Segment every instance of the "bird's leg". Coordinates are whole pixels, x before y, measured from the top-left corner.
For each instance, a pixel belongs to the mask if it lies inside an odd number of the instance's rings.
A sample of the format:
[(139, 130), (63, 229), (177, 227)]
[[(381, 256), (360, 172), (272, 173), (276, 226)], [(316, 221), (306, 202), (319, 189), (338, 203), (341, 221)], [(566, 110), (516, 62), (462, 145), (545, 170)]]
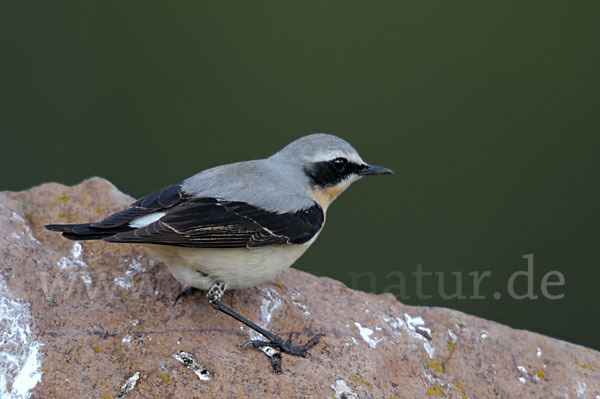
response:
[(252, 340), (245, 343), (242, 348), (246, 348), (249, 344), (255, 348), (262, 348), (266, 347), (277, 348), (283, 352), (297, 356), (305, 357), (308, 353), (308, 349), (317, 344), (321, 336), (325, 334), (318, 334), (308, 341), (305, 345), (299, 346), (292, 345), (291, 340), (291, 336), (286, 340), (270, 332), (254, 323), (220, 302), (220, 299), (227, 286), (225, 282), (217, 281), (210, 289), (206, 295), (212, 307), (230, 316), (259, 333), (268, 339), (268, 341)]
[(199, 289), (194, 287), (187, 287), (181, 291), (177, 296), (173, 304), (174, 307), (180, 299), (184, 299), (192, 295), (194, 292), (199, 291)]
[(207, 292), (206, 296), (211, 304), (214, 302), (219, 302), (224, 293), (227, 288), (227, 283), (226, 283), (222, 281), (216, 281)]

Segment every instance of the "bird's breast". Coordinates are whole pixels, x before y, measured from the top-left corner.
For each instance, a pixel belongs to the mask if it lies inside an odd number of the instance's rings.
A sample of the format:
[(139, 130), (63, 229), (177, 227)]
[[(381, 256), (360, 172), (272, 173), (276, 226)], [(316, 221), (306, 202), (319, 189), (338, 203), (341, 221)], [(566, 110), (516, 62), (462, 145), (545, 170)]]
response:
[(316, 238), (318, 233), (309, 242), (302, 244), (269, 245), (261, 247), (249, 248), (194, 248), (159, 245), (146, 245), (154, 254), (164, 261), (175, 278), (184, 284), (201, 289), (206, 290), (216, 281), (224, 281), (232, 288), (244, 288), (253, 286), (275, 278), (282, 271), (293, 264), (308, 248)]
[(343, 180), (337, 184), (332, 186), (324, 186), (316, 185), (309, 189), (311, 197), (322, 207), (324, 213), (325, 213), (329, 205), (343, 192), (350, 186), (352, 182), (356, 180), (356, 176), (351, 178), (347, 178)]

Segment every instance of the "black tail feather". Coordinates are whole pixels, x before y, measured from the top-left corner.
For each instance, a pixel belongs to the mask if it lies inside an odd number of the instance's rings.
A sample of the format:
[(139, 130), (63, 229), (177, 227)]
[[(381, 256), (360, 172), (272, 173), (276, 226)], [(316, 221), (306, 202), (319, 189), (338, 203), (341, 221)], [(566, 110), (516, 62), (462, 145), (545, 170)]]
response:
[(112, 236), (118, 233), (133, 230), (129, 227), (125, 226), (120, 226), (116, 228), (108, 229), (93, 227), (93, 223), (86, 223), (82, 224), (52, 224), (44, 226), (47, 230), (61, 232), (64, 237), (73, 240), (97, 240)]
[[(191, 195), (182, 192), (182, 184), (178, 183), (159, 190), (146, 196), (132, 204), (129, 208), (116, 213), (103, 220), (98, 222), (78, 224), (52, 224), (44, 226), (47, 230), (61, 232), (64, 237), (73, 240), (97, 240), (106, 239), (120, 233), (135, 230), (135, 228), (129, 227), (131, 221), (160, 210), (170, 208), (183, 201)], [(118, 240), (118, 242), (123, 242), (123, 240)]]

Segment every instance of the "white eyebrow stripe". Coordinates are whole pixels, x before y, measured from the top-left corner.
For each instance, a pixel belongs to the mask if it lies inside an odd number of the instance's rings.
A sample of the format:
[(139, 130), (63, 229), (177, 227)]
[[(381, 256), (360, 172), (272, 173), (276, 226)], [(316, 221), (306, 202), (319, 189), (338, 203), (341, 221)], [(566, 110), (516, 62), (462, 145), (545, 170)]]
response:
[(129, 221), (129, 226), (133, 228), (141, 228), (153, 223), (159, 220), (167, 214), (163, 212), (155, 212), (135, 219), (130, 222)]
[(364, 164), (364, 161), (356, 154), (351, 154), (336, 150), (331, 150), (333, 151), (321, 152), (314, 155), (311, 159), (312, 162), (318, 162), (329, 161), (341, 157), (346, 158), (350, 161), (359, 164)]

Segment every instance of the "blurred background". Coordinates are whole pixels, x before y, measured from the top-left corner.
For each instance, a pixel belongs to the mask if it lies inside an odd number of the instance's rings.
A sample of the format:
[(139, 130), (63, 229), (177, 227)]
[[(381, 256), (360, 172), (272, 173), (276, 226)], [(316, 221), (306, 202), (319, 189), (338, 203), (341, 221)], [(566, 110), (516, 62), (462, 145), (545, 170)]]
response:
[[(598, 349), (600, 260), (600, 94), (599, 1), (395, 2), (328, 1), (312, 2), (89, 2), (1, 1), (0, 6), (0, 190), (22, 190), (51, 180), (71, 185), (95, 175), (111, 180), (118, 188), (136, 198), (214, 165), (268, 156), (296, 138), (312, 132), (330, 132), (349, 140), (367, 161), (394, 169), (396, 175), (370, 178), (356, 183), (329, 208), (327, 225), (316, 244), (295, 265), (314, 274), (335, 278), (357, 289), (398, 294), (406, 304), (447, 307)], [(478, 293), (485, 299), (445, 299), (439, 288), (439, 275), (424, 276), (420, 299), (415, 274), (420, 264), (423, 272), (441, 273), (446, 295), (457, 292), (456, 272), (462, 272), (462, 294), (474, 296), (472, 272), (491, 272), (482, 282)], [(532, 286), (538, 299), (516, 299), (508, 295), (507, 283), (514, 272), (527, 270), (526, 254), (533, 254)], [(540, 288), (545, 275), (553, 270), (562, 273), (565, 285), (547, 288), (562, 299), (546, 299)], [(521, 295), (529, 289), (526, 276), (515, 278), (515, 291)]]

